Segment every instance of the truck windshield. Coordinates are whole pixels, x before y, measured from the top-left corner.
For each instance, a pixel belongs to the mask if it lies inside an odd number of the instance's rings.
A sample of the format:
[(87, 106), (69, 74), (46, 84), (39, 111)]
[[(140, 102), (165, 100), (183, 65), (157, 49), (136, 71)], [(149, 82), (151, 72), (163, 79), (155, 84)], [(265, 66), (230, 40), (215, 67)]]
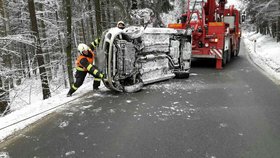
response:
[[(189, 10), (192, 11), (198, 11), (199, 13), (199, 17), (202, 18), (202, 10), (203, 6), (202, 8), (203, 1), (204, 2), (208, 0), (191, 0), (190, 3)], [(194, 15), (195, 17), (192, 16), (192, 19), (195, 18), (197, 19), (198, 18), (197, 15)]]

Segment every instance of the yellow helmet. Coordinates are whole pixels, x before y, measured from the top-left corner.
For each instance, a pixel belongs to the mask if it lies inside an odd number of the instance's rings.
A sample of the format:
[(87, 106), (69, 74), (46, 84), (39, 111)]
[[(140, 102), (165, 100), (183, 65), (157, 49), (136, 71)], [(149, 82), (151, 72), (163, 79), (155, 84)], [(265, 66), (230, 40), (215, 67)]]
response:
[(82, 43), (78, 45), (78, 50), (80, 54), (83, 54), (83, 51), (88, 51), (89, 49), (89, 48), (86, 44)]

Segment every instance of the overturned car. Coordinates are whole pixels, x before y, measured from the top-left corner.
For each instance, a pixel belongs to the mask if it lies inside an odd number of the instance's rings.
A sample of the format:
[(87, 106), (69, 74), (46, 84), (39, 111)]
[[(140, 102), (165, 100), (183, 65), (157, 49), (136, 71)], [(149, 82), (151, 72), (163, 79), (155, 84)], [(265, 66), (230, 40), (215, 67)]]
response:
[(191, 51), (192, 47), (191, 42), (191, 31), (170, 29), (171, 28), (145, 28), (141, 26), (131, 26), (122, 30), (117, 28), (112, 28), (105, 31), (102, 36), (97, 55), (96, 65), (107, 74), (104, 83), (106, 87), (114, 91), (127, 92), (134, 92), (140, 90), (143, 86), (143, 85), (169, 79), (174, 77), (183, 78), (188, 78), (190, 69), (191, 57)]

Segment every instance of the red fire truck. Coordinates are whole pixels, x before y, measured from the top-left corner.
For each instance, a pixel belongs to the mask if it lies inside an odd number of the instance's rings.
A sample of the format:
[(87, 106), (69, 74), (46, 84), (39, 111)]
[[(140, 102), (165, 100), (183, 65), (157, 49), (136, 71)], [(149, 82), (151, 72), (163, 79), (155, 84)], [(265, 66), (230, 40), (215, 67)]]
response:
[(192, 42), (192, 58), (212, 58), (216, 59), (216, 69), (221, 69), (226, 63), (230, 62), (231, 58), (239, 54), (240, 40), (241, 35), (240, 22), (240, 14), (238, 10), (232, 5), (228, 8), (224, 7), (228, 0), (218, 0), (218, 4), (215, 0), (188, 0), (187, 9), (186, 13), (182, 14), (181, 18), (179, 19), (177, 23), (169, 24), (168, 27), (178, 29), (186, 29), (191, 28), (193, 37)]

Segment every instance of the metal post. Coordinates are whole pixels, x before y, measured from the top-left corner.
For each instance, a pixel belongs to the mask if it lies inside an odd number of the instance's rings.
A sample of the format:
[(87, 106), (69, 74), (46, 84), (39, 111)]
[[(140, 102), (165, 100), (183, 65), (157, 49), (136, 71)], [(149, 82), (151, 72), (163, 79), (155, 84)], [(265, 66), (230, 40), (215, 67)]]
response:
[(255, 38), (254, 43), (254, 51), (256, 54), (256, 42), (257, 40)]

